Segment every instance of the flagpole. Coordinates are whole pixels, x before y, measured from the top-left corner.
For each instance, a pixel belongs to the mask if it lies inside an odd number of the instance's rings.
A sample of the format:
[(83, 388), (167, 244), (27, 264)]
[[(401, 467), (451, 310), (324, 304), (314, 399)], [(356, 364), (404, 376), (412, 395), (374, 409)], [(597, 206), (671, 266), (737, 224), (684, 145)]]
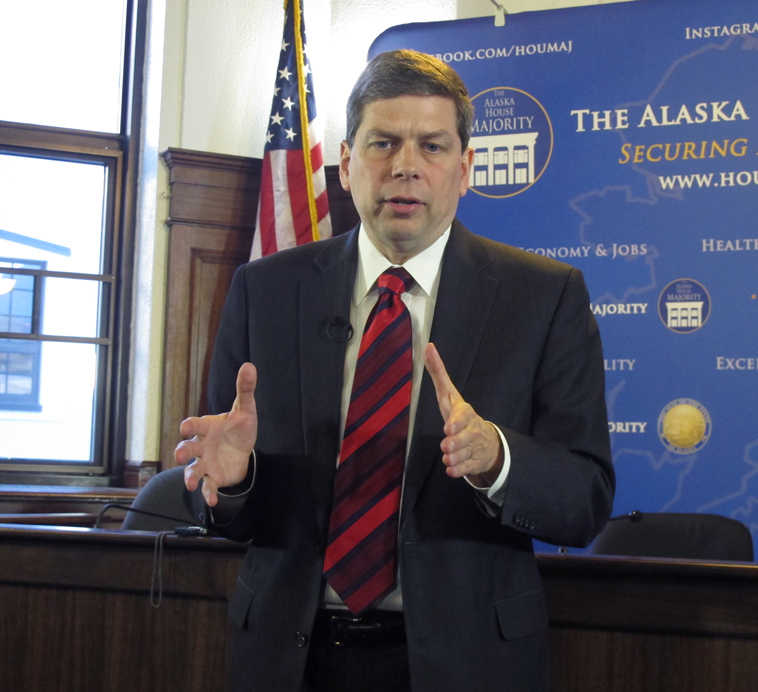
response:
[(303, 147), (304, 168), (306, 175), (306, 180), (308, 204), (311, 226), (312, 240), (319, 240), (318, 220), (313, 182), (313, 176), (309, 127), (309, 117), (305, 87), (306, 78), (303, 73), (305, 64), (303, 52), (301, 25), (301, 15), (300, 0), (292, 0), (294, 15), (294, 30), (296, 57), (297, 62), (301, 128)]

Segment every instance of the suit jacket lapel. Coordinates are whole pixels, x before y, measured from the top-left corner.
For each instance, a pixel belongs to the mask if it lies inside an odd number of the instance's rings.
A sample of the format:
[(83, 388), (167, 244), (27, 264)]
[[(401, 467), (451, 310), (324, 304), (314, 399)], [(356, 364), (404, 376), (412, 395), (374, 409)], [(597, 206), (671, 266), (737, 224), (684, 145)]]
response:
[[(459, 391), (463, 392), (477, 352), (482, 333), (489, 319), (498, 279), (487, 272), (487, 257), (471, 233), (456, 220), (443, 257), (441, 274), (430, 339), (436, 346), (451, 378)], [(413, 509), (425, 479), (435, 464), (440, 464), (441, 454), (439, 446), (442, 436), (442, 420), (432, 382), (428, 374), (424, 373), (420, 393), (410, 453), (407, 461), (400, 528)]]
[(357, 232), (353, 231), (342, 240), (329, 243), (314, 259), (312, 270), (299, 284), (299, 330), (298, 335), (301, 379), (302, 423), (304, 434), (305, 453), (313, 460), (311, 485), (320, 536), (326, 530), (333, 486), (333, 479), (339, 447), (339, 429), (341, 394), (350, 306), (357, 263)]

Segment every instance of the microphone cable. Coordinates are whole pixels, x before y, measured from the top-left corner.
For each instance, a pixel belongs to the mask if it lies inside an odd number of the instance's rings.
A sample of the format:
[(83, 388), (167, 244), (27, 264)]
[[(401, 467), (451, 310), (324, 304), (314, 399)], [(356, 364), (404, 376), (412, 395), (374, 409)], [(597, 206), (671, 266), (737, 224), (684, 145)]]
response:
[(185, 519), (152, 511), (135, 508), (131, 506), (118, 503), (107, 503), (102, 507), (95, 521), (94, 528), (100, 528), (101, 519), (109, 509), (116, 508), (135, 513), (176, 522), (180, 524), (171, 529), (158, 531), (155, 536), (153, 548), (153, 556), (150, 587), (150, 603), (153, 608), (159, 608), (162, 602), (163, 588), (163, 556), (166, 538), (170, 536), (185, 537), (203, 537), (208, 535), (208, 529), (202, 526), (192, 524)]

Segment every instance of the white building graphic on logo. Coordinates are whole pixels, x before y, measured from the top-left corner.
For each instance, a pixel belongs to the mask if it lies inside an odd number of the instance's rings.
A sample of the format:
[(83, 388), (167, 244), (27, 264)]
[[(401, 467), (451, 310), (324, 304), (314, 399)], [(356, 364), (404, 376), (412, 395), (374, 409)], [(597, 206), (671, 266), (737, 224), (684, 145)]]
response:
[(475, 187), (514, 185), (529, 185), (535, 181), (535, 146), (539, 132), (520, 132), (512, 134), (477, 136), (471, 137), (470, 144), (474, 150), (474, 159), (470, 174), (470, 186)]
[(682, 328), (698, 328), (703, 326), (703, 317), (704, 301), (666, 301), (667, 316), (666, 326), (673, 329)]

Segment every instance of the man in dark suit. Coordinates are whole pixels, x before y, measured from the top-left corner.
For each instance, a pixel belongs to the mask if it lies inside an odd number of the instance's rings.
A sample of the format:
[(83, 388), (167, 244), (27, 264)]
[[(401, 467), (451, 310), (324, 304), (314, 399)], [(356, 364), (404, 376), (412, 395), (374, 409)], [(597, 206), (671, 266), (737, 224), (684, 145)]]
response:
[[(378, 55), (365, 70), (349, 98), (346, 142), (342, 143), (340, 177), (359, 211), (361, 226), (344, 236), (278, 253), (240, 268), (232, 282), (215, 344), (209, 391), (211, 409), (222, 413), (183, 421), (176, 460), (187, 465), (186, 486), (193, 491), (200, 481), (216, 527), (230, 537), (251, 540), (229, 608), (234, 627), (231, 656), (233, 689), (276, 690), (500, 690), (534, 692), (547, 689), (547, 621), (545, 603), (532, 545), (533, 537), (563, 545), (586, 545), (602, 527), (610, 512), (614, 488), (606, 418), (601, 344), (580, 271), (474, 235), (454, 219), (459, 199), (467, 190), (473, 152), (467, 147), (473, 111), (460, 77), (444, 63), (410, 50)], [(402, 297), (412, 322), (413, 370), (397, 538), (397, 578), (390, 593), (356, 613), (350, 613), (324, 573), (335, 480), (361, 335), (377, 296), (376, 278), (390, 266), (403, 266), (413, 279)]]

